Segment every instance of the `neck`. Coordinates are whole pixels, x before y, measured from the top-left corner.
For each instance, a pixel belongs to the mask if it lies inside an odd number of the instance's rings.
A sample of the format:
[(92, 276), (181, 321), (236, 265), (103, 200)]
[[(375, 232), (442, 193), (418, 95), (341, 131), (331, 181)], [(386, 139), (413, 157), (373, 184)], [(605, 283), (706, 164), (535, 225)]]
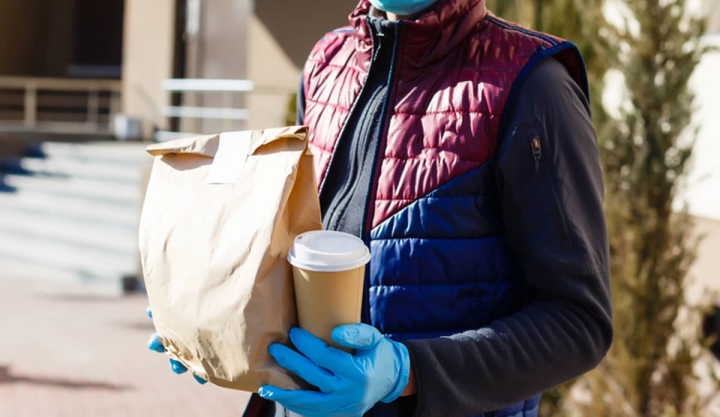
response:
[(408, 18), (408, 16), (403, 16), (392, 13), (386, 12), (386, 16), (387, 20), (392, 21), (397, 21), (404, 20)]

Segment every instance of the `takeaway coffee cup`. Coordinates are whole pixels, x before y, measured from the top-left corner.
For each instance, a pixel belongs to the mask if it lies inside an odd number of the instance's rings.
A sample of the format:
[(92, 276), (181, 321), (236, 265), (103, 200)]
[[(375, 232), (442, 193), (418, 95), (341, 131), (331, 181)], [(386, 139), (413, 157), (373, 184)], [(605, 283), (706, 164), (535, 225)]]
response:
[(339, 325), (356, 323), (360, 322), (365, 268), (370, 259), (370, 253), (362, 240), (350, 234), (331, 231), (312, 231), (297, 236), (287, 257), (293, 268), (299, 326), (333, 346), (337, 346), (330, 338), (332, 330)]

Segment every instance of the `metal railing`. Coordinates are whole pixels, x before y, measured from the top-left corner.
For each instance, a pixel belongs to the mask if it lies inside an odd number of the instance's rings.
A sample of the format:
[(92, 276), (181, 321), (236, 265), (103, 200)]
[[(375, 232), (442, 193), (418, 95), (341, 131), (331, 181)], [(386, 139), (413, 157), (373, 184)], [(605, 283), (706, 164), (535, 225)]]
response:
[[(220, 94), (221, 107), (184, 105), (176, 106), (166, 106), (161, 109), (161, 113), (164, 117), (178, 119), (221, 120), (223, 132), (232, 128), (233, 122), (250, 120), (250, 113), (248, 109), (234, 106), (234, 99), (237, 94), (259, 94), (288, 96), (294, 93), (283, 88), (259, 87), (249, 80), (235, 79), (168, 79), (163, 82), (163, 87), (166, 92), (174, 94), (183, 94), (183, 100), (190, 98), (185, 94), (200, 93)], [(195, 135), (202, 132), (181, 132), (160, 130), (155, 132), (155, 141), (166, 141)]]
[(163, 109), (164, 117), (191, 118), (229, 120), (247, 120), (249, 112), (245, 109), (233, 108), (232, 103), (233, 93), (247, 93), (252, 92), (255, 88), (254, 84), (248, 80), (191, 79), (169, 79), (164, 81), (164, 87), (165, 91), (173, 93), (189, 93), (193, 92), (206, 93), (221, 93), (223, 98), (223, 107), (168, 106)]
[(90, 134), (108, 134), (112, 132), (114, 116), (120, 112), (121, 82), (113, 80), (65, 79), (22, 77), (0, 77), (0, 102), (2, 106), (0, 113), (0, 129), (9, 130), (27, 130), (57, 133)]
[[(246, 121), (249, 117), (249, 111), (244, 108), (236, 108), (233, 104), (234, 95), (240, 93), (251, 93), (255, 88), (254, 83), (248, 80), (216, 79), (168, 79), (163, 82), (163, 87), (166, 92), (173, 94), (182, 94), (183, 101), (189, 98), (186, 94), (199, 93), (216, 93), (221, 95), (222, 107), (198, 106), (184, 105), (166, 106), (161, 109), (161, 114), (170, 119), (175, 118), (179, 120), (187, 119), (206, 120), (214, 119), (222, 122), (223, 130), (227, 130), (233, 121)], [(180, 132), (160, 130), (155, 132), (155, 141), (165, 141), (195, 135), (201, 132)]]
[[(36, 78), (32, 77), (0, 77), (0, 131), (27, 131), (75, 134), (115, 134), (115, 122), (122, 119), (121, 108), (122, 82), (117, 80)], [(248, 109), (234, 106), (236, 95), (241, 94), (246, 97), (250, 94), (291, 97), (294, 91), (286, 88), (258, 87), (252, 81), (236, 79), (167, 79), (162, 83), (165, 93), (182, 95), (182, 101), (198, 104), (216, 94), (221, 98), (212, 100), (220, 106), (184, 105), (168, 105), (159, 109), (161, 116), (179, 121), (196, 120), (220, 120), (223, 130), (231, 129), (234, 122), (249, 120), (250, 114)], [(163, 141), (203, 133), (198, 128), (193, 133), (162, 130), (156, 131), (154, 140)], [(204, 94), (199, 100), (190, 100), (192, 94)]]

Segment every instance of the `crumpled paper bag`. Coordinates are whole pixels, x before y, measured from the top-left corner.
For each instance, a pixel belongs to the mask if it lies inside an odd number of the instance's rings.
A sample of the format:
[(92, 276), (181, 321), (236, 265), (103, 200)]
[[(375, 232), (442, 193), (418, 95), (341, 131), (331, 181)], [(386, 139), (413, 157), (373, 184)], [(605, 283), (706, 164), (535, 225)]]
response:
[(259, 131), (226, 133), (150, 145), (147, 149), (155, 158), (141, 217), (139, 238), (142, 266), (155, 326), (170, 357), (179, 361), (196, 375), (222, 387), (253, 392), (266, 383), (289, 389), (300, 388), (304, 383), (276, 364), (266, 350), (271, 343), (288, 343), (288, 332), (296, 323), (296, 310), (291, 267), (285, 259), (296, 235), (307, 231), (322, 229), (321, 217), (312, 157), (307, 148), (307, 127), (292, 127)]

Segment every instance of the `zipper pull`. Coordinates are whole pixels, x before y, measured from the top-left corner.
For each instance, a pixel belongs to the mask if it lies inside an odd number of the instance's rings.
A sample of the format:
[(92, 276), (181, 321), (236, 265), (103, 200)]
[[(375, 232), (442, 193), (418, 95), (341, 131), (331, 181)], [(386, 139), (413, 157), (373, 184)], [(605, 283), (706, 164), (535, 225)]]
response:
[(379, 30), (376, 37), (377, 41), (377, 48), (376, 48), (372, 58), (372, 62), (375, 62), (379, 54), (382, 47), (384, 34), (380, 31)]
[(534, 168), (533, 183), (538, 183), (539, 179), (540, 162), (542, 158), (542, 151), (541, 142), (539, 137), (534, 137), (530, 143), (531, 147), (534, 161)]

